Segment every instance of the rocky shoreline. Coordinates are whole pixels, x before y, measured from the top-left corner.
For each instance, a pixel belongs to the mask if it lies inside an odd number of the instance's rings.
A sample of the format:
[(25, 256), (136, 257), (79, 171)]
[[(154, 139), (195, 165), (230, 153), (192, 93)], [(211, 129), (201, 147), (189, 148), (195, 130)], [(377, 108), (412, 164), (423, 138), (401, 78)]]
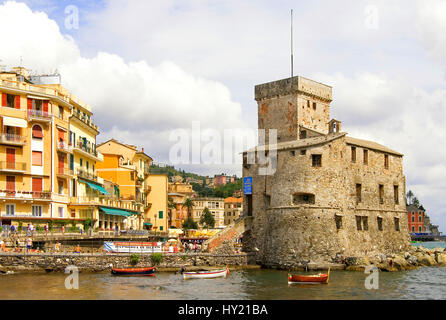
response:
[[(0, 253), (0, 274), (6, 274), (16, 272), (64, 272), (67, 266), (72, 265), (77, 266), (80, 272), (105, 272), (110, 270), (111, 266), (118, 267), (132, 267), (129, 262), (131, 254), (76, 254), (72, 253), (46, 254)], [(347, 257), (342, 259), (341, 263), (309, 263), (306, 268), (293, 268), (293, 270), (327, 270), (330, 266), (331, 270), (363, 271), (369, 266), (374, 265), (381, 271), (395, 272), (415, 269), (421, 266), (446, 266), (446, 248), (437, 248), (431, 249), (411, 246), (410, 250), (401, 254), (380, 255), (369, 257)], [(213, 254), (205, 253), (179, 254), (164, 254), (162, 259), (159, 263), (155, 263), (150, 254), (140, 255), (140, 260), (136, 267), (156, 266), (159, 272), (176, 272), (184, 268), (191, 271), (207, 267), (215, 267), (228, 266), (232, 269), (257, 269), (263, 267), (255, 263), (254, 255), (249, 253), (235, 254)], [(284, 269), (275, 267), (268, 267), (272, 269)]]

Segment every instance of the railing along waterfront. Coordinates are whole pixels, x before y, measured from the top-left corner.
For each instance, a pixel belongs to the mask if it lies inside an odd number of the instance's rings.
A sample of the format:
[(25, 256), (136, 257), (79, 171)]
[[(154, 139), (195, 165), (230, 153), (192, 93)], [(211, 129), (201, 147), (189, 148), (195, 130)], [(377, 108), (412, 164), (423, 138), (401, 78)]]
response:
[(0, 161), (0, 170), (11, 171), (26, 171), (26, 163), (22, 162), (16, 162)]
[(4, 143), (8, 143), (21, 144), (25, 143), (25, 140), (23, 136), (14, 134), (6, 133), (2, 133), (0, 136), (0, 141)]

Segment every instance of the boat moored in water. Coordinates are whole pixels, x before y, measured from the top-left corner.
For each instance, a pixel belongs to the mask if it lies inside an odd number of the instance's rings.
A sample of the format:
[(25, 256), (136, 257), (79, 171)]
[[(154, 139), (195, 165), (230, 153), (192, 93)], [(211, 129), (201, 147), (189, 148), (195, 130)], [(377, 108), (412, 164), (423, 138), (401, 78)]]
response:
[(327, 274), (324, 274), (320, 273), (316, 275), (300, 275), (288, 274), (288, 284), (324, 284), (328, 283), (329, 279), (330, 269), (329, 267)]
[(216, 270), (195, 271), (193, 272), (183, 272), (183, 280), (192, 279), (211, 278), (215, 278), (222, 277), (226, 278), (229, 273), (229, 268), (224, 268), (226, 269)]
[(133, 275), (150, 276), (154, 276), (155, 274), (155, 267), (149, 267), (145, 268), (112, 268), (110, 272), (114, 275)]

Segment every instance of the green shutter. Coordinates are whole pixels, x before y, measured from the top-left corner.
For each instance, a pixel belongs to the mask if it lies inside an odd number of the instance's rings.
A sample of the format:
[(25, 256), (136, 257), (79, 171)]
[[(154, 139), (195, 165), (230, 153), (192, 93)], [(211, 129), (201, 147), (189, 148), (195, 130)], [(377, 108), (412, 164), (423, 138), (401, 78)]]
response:
[(74, 170), (74, 157), (71, 153), (70, 156), (70, 170)]
[(160, 231), (163, 231), (163, 226), (160, 226)]
[(163, 217), (163, 211), (159, 211), (159, 219), (162, 219)]

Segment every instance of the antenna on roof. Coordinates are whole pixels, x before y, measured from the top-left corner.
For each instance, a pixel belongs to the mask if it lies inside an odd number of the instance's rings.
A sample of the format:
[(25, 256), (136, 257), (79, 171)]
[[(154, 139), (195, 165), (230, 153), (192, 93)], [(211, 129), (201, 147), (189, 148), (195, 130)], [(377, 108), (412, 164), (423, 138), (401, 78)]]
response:
[(291, 9), (291, 77), (293, 77), (293, 59), (294, 61), (293, 56), (293, 9)]

